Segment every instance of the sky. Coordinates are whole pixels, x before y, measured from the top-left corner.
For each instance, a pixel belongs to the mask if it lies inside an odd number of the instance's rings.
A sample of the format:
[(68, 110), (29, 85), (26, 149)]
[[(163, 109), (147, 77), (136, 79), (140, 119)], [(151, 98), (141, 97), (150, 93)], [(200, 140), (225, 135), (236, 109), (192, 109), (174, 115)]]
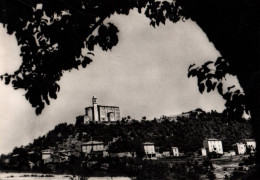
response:
[[(111, 51), (105, 52), (99, 48), (95, 47), (93, 62), (84, 69), (74, 70), (70, 72), (66, 72), (63, 77), (59, 82), (61, 89), (56, 100), (51, 100), (50, 105), (45, 108), (40, 116), (35, 116), (35, 111), (24, 97), (25, 91), (21, 90), (15, 90), (9, 85), (5, 85), (4, 82), (0, 82), (0, 154), (5, 153), (9, 153), (16, 146), (26, 145), (31, 142), (36, 138), (45, 134), (59, 124), (64, 122), (71, 123), (75, 123), (76, 116), (84, 114), (84, 108), (91, 105), (91, 99), (94, 94), (97, 98), (97, 103), (103, 105), (120, 106), (121, 117), (125, 117), (129, 115), (133, 118), (140, 119), (145, 115), (149, 120), (162, 115), (174, 115), (200, 108), (206, 111), (216, 110), (219, 112), (223, 111), (225, 102), (217, 92), (200, 94), (198, 90), (196, 78), (187, 78), (187, 72), (189, 65), (195, 63), (198, 65), (210, 60), (215, 61), (220, 54), (209, 40), (203, 31), (198, 27), (196, 23), (190, 20), (174, 24), (168, 21), (166, 25), (154, 28), (149, 25), (149, 21), (145, 16), (133, 11), (128, 16), (120, 15), (113, 16), (106, 22), (113, 22), (119, 29), (119, 43)], [(5, 29), (1, 25), (0, 30), (0, 74), (11, 73), (18, 69), (21, 63), (20, 50), (17, 44), (15, 37), (7, 34)], [(229, 76), (225, 85), (232, 84), (239, 86), (236, 77)]]

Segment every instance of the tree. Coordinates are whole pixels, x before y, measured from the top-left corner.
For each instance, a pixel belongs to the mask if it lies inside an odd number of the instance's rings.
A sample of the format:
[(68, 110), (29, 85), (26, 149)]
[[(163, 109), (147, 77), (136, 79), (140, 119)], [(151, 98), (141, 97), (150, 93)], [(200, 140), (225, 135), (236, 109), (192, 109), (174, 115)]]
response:
[[(215, 66), (228, 65), (228, 70), (226, 67), (220, 72), (213, 76), (201, 71), (197, 72), (199, 90), (203, 92), (206, 84), (208, 92), (215, 89), (216, 85), (223, 98), (227, 100), (227, 112), (241, 115), (241, 111), (249, 109), (252, 119), (254, 134), (257, 143), (260, 143), (260, 135), (256, 133), (260, 127), (259, 117), (260, 99), (260, 67), (259, 60), (260, 36), (259, 32), (260, 28), (260, 15), (259, 11), (260, 3), (256, 0), (176, 0), (170, 2), (166, 1), (144, 0), (64, 0), (55, 0), (51, 1), (37, 0), (33, 1), (17, 0), (0, 0), (0, 22), (6, 26), (9, 34), (15, 33), (18, 43), (21, 47), (21, 54), (23, 61), (19, 69), (13, 74), (5, 74), (0, 77), (9, 85), (10, 81), (15, 89), (21, 88), (26, 90), (25, 97), (32, 105), (36, 110), (36, 114), (40, 114), (45, 105), (50, 103), (49, 98), (56, 99), (60, 88), (57, 82), (59, 81), (65, 71), (69, 71), (73, 69), (78, 69), (80, 65), (84, 68), (91, 62), (92, 51), (95, 45), (99, 45), (103, 50), (110, 50), (117, 44), (118, 40), (117, 34), (119, 30), (116, 26), (110, 23), (103, 24), (104, 20), (115, 13), (127, 15), (131, 9), (137, 8), (140, 13), (144, 12), (145, 16), (151, 20), (150, 24), (154, 27), (165, 23), (166, 19), (175, 22), (189, 18), (195, 21), (207, 35), (209, 39), (221, 53), (221, 60), (217, 60)], [(227, 93), (222, 93), (221, 80), (227, 73), (237, 76), (240, 83), (244, 91), (244, 95), (240, 92), (235, 91)], [(97, 36), (92, 33), (97, 29), (98, 31)], [(256, 162), (260, 163), (259, 155)], [(207, 63), (202, 69), (207, 69)], [(86, 48), (86, 53), (82, 50)], [(236, 99), (234, 102), (232, 96)]]
[[(220, 93), (227, 102), (226, 104), (228, 113), (241, 115), (241, 111), (249, 109), (252, 118), (253, 130), (257, 143), (260, 143), (258, 130), (260, 126), (259, 121), (260, 93), (259, 89), (260, 85), (259, 63), (260, 63), (259, 51), (260, 41), (259, 29), (260, 25), (260, 15), (258, 12), (260, 6), (259, 2), (253, 0), (229, 1), (209, 1), (197, 0), (195, 1), (187, 0), (181, 5), (189, 14), (192, 20), (196, 21), (198, 25), (202, 28), (207, 35), (209, 39), (221, 53), (222, 57), (217, 60), (215, 64), (216, 69), (216, 73), (205, 72), (199, 71), (197, 75), (198, 79), (198, 85), (202, 93), (203, 91), (203, 83), (207, 88), (209, 92), (214, 86), (214, 81), (218, 83), (217, 87)], [(222, 93), (221, 80), (228, 73), (237, 76), (244, 93), (238, 91), (229, 89), (227, 93)], [(207, 67), (210, 62), (208, 62), (198, 69), (204, 69), (208, 71)], [(259, 155), (257, 155), (257, 164), (260, 163)], [(257, 146), (257, 152), (259, 152), (259, 148)]]
[[(21, 48), (22, 64), (19, 69), (12, 74), (3, 74), (0, 78), (5, 80), (6, 84), (12, 83), (14, 89), (24, 89), (26, 92), (25, 97), (36, 110), (36, 115), (40, 114), (46, 104), (50, 104), (49, 98), (56, 99), (60, 87), (57, 82), (60, 80), (64, 72), (79, 68), (81, 66), (84, 68), (92, 61), (90, 57), (94, 55), (92, 52), (97, 44), (105, 51), (110, 50), (118, 43), (118, 38), (117, 34), (119, 31), (115, 25), (111, 23), (104, 24), (104, 20), (108, 18), (115, 13), (128, 15), (130, 10), (137, 8), (140, 13), (144, 10), (147, 17), (151, 19), (151, 25), (155, 27), (155, 25), (164, 24), (167, 18), (175, 22), (179, 19), (179, 13), (177, 16), (177, 11), (181, 12), (176, 4), (167, 2), (158, 2), (151, 0), (127, 0), (125, 1), (115, 0), (55, 0), (51, 1), (39, 0), (32, 1), (2, 0), (0, 4), (0, 11), (1, 13), (0, 22), (6, 26), (9, 34), (15, 33), (16, 38)], [(94, 33), (97, 29), (97, 35)]]

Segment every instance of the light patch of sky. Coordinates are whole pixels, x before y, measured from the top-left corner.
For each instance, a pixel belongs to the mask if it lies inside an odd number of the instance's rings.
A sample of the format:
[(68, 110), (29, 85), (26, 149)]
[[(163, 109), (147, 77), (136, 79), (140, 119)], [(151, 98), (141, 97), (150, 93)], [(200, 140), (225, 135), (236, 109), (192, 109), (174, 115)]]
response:
[[(94, 53), (93, 62), (86, 69), (74, 70), (71, 72), (65, 72), (63, 77), (59, 83), (61, 87), (57, 100), (52, 100), (50, 106), (46, 106), (42, 114), (38, 117), (34, 114), (34, 110), (25, 99), (23, 90), (13, 90), (11, 86), (6, 86), (2, 81), (0, 85), (0, 116), (0, 153), (6, 153), (11, 151), (14, 146), (26, 145), (39, 135), (43, 135), (50, 130), (56, 125), (63, 122), (71, 123), (75, 123), (75, 117), (84, 114), (84, 108), (91, 105), (91, 97), (96, 94), (98, 104), (119, 106), (121, 111), (121, 118), (129, 115), (133, 118), (140, 119), (143, 115), (150, 119), (164, 115), (173, 115), (192, 110), (197, 108), (201, 108), (207, 111), (213, 110), (222, 111), (225, 103), (222, 98), (215, 92), (203, 95), (199, 93), (195, 78), (187, 79), (187, 70), (190, 64), (196, 63), (198, 65), (210, 60), (214, 61), (220, 54), (210, 42), (195, 22), (189, 21), (176, 23), (166, 22), (166, 25), (154, 28), (149, 25), (149, 21), (146, 17), (135, 12), (131, 12), (128, 16), (116, 15), (110, 18), (107, 22), (113, 22), (119, 29), (119, 44), (110, 51), (105, 52), (96, 46)], [(0, 73), (12, 73), (19, 67), (21, 60), (19, 48), (14, 37), (6, 34), (6, 30), (1, 27), (0, 32)], [(236, 78), (232, 77), (230, 79), (231, 84), (237, 84)]]

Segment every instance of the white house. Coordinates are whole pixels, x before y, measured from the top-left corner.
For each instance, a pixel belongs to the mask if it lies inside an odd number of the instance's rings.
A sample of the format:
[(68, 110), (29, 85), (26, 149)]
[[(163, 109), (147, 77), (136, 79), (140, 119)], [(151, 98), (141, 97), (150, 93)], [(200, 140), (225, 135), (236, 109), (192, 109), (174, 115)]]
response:
[(81, 148), (82, 152), (86, 154), (86, 155), (97, 154), (103, 154), (104, 148), (104, 144), (103, 142), (95, 141), (90, 141), (86, 143), (82, 143)]
[(255, 152), (256, 147), (256, 143), (254, 139), (244, 139), (244, 144), (245, 142), (246, 147), (251, 149), (251, 153)]
[(172, 148), (172, 152), (173, 156), (178, 157), (179, 156), (179, 152), (178, 147), (172, 147), (171, 150)]
[(203, 142), (203, 147), (206, 148), (208, 152), (215, 152), (219, 154), (223, 154), (223, 152), (222, 141), (217, 139), (211, 138), (207, 139), (207, 137)]
[(45, 149), (47, 150), (42, 150), (42, 159), (44, 162), (44, 164), (50, 162), (52, 162), (52, 157), (54, 153), (55, 152), (51, 149)]
[(146, 158), (152, 159), (156, 159), (156, 156), (154, 143), (148, 142), (144, 143), (143, 143), (145, 155), (146, 155)]
[(203, 156), (207, 156), (207, 152), (205, 148), (201, 148), (201, 155)]
[(47, 150), (42, 150), (42, 159), (46, 159), (51, 158), (52, 153), (53, 155), (53, 150), (49, 149), (45, 149)]
[(233, 150), (230, 150), (229, 152), (231, 156), (235, 156), (236, 154), (237, 153)]
[(245, 154), (246, 152), (246, 145), (243, 143), (237, 143), (233, 145), (232, 145), (237, 153), (237, 154), (242, 155), (240, 154)]
[(162, 156), (165, 157), (170, 157), (171, 153), (170, 151), (164, 151), (163, 153), (162, 151)]
[(110, 153), (110, 157), (119, 157), (120, 158), (125, 157), (132, 158), (136, 156), (136, 153), (126, 152), (122, 152), (118, 153)]

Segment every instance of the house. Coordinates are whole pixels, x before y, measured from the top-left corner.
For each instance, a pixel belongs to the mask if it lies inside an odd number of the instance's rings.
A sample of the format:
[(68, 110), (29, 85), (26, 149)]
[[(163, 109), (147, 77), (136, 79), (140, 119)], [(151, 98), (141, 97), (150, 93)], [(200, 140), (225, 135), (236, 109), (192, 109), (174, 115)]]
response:
[(231, 156), (235, 156), (236, 154), (237, 153), (233, 150), (230, 150), (229, 152)]
[(8, 158), (7, 158), (3, 160), (5, 162), (3, 163), (9, 164), (10, 163), (10, 159)]
[(172, 115), (168, 116), (162, 115), (159, 120), (156, 121), (159, 122), (160, 122), (164, 120), (167, 120), (171, 122), (172, 121), (177, 122), (177, 119), (180, 118), (188, 118), (192, 115), (196, 115), (197, 116), (202, 113), (203, 113), (203, 110), (202, 110), (198, 108), (199, 109), (193, 110), (195, 111), (184, 112), (180, 114)]
[(121, 152), (117, 153), (110, 153), (110, 157), (115, 158), (113, 157), (123, 158), (121, 157), (126, 157), (131, 158), (136, 157), (136, 153), (134, 152), (135, 153), (127, 152)]
[(62, 150), (58, 151), (57, 153), (54, 153), (60, 157), (60, 161), (63, 162), (69, 161), (69, 159), (71, 155), (71, 151), (69, 150)]
[(107, 123), (105, 122), (112, 123), (118, 121), (120, 121), (120, 111), (119, 107), (115, 106), (108, 106), (98, 105), (97, 102), (97, 98), (94, 96), (93, 95), (92, 102), (92, 106), (90, 106), (85, 108), (85, 115), (81, 115), (76, 117), (76, 124), (86, 124), (90, 122), (101, 123)]
[(30, 169), (34, 169), (33, 168), (35, 165), (36, 164), (31, 161), (29, 161), (29, 165)]
[(64, 161), (62, 161), (62, 156), (60, 156), (60, 155), (56, 153), (52, 155), (52, 162), (56, 163), (60, 163)]
[(162, 156), (165, 157), (170, 157), (171, 154), (170, 151), (164, 151), (163, 153), (162, 151)]
[(207, 156), (207, 153), (206, 148), (201, 148), (201, 155), (203, 156)]
[(256, 149), (256, 143), (254, 139), (244, 139), (243, 141), (247, 149), (248, 148), (251, 150), (250, 153), (254, 153)]
[(103, 157), (108, 157), (109, 155), (108, 151), (104, 150), (106, 151), (103, 151)]
[(178, 117), (184, 117), (188, 118), (190, 116), (190, 112), (185, 112), (185, 113), (173, 115), (167, 116), (163, 115), (160, 117), (161, 118), (157, 120), (158, 123), (164, 121), (162, 120), (167, 120), (171, 122), (173, 122), (171, 121), (177, 122)]
[(179, 152), (178, 147), (172, 147), (171, 150), (172, 148), (172, 153), (174, 157), (178, 157), (179, 156)]
[(161, 153), (157, 152), (156, 153), (156, 158), (162, 158), (163, 157)]
[(240, 142), (240, 143), (233, 144), (232, 146), (235, 151), (238, 155), (241, 155), (246, 153), (246, 145), (245, 144)]
[(69, 157), (71, 156), (71, 151), (67, 150), (53, 151), (55, 150), (49, 149), (45, 149), (47, 150), (42, 150), (42, 159), (44, 163), (45, 164), (51, 162), (57, 163), (69, 161)]
[(42, 150), (42, 159), (44, 163), (45, 164), (51, 162), (52, 162), (52, 156), (54, 155), (54, 151), (51, 149), (45, 149), (47, 150)]
[(34, 151), (30, 151), (29, 153), (28, 151), (28, 155), (32, 155), (36, 153)]
[(103, 156), (104, 147), (104, 143), (103, 142), (95, 141), (90, 141), (86, 143), (83, 143), (81, 146), (81, 148), (82, 152), (86, 155), (96, 155), (94, 156), (100, 155), (100, 156), (102, 155)]
[(19, 156), (19, 154), (13, 154), (12, 157), (15, 158)]
[(156, 159), (156, 156), (154, 143), (148, 142), (144, 142), (146, 143), (143, 143), (145, 155), (145, 158), (150, 159)]
[(222, 141), (217, 139), (211, 138), (207, 139), (207, 137), (203, 142), (203, 146), (207, 151), (208, 152), (216, 152), (218, 154), (223, 154), (223, 152)]
[(47, 150), (42, 150), (42, 159), (47, 159), (52, 157), (50, 156), (54, 153), (53, 150), (49, 149), (45, 149)]

